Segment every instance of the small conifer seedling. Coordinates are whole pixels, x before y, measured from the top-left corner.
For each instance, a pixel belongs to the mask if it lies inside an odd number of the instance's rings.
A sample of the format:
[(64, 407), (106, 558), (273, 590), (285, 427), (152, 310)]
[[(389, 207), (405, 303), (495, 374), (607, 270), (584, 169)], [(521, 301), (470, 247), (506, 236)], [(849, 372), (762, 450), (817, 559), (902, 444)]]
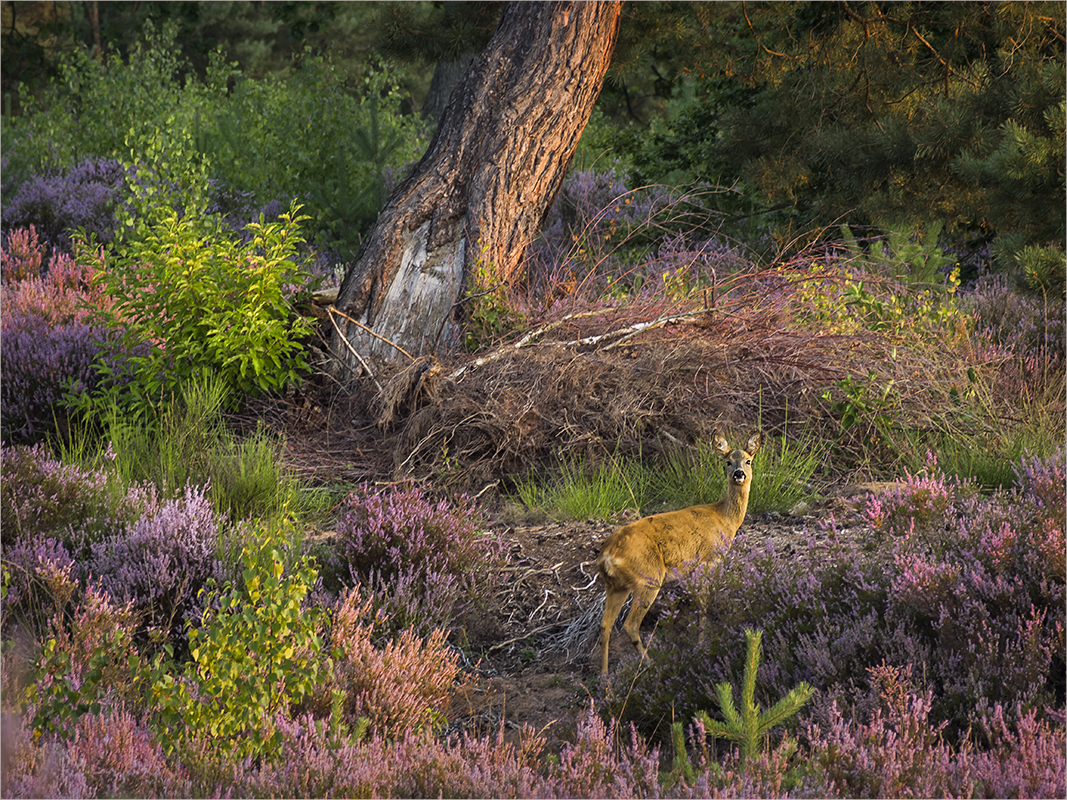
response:
[(755, 756), (762, 741), (771, 729), (783, 723), (798, 712), (812, 696), (814, 690), (806, 683), (802, 682), (767, 711), (762, 711), (755, 701), (755, 680), (761, 656), (762, 631), (749, 630), (745, 632), (747, 649), (746, 663), (744, 672), (740, 713), (735, 706), (731, 685), (725, 682), (716, 685), (716, 691), (724, 721), (712, 720), (705, 711), (698, 712), (695, 719), (700, 721), (706, 730), (714, 736), (739, 743), (743, 759)]

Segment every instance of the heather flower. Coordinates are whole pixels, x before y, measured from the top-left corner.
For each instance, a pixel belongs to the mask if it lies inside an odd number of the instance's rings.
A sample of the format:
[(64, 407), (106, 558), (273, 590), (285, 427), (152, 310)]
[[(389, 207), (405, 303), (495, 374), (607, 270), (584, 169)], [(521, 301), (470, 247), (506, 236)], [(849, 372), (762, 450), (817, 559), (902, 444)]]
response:
[(86, 543), (118, 530), (125, 524), (136, 519), (156, 502), (154, 490), (144, 487), (130, 487), (118, 492), (112, 486), (113, 477), (108, 471), (87, 469), (57, 460), (43, 445), (6, 447), (0, 448), (0, 468), (4, 474), (0, 486), (0, 526), (5, 547), (19, 539), (57, 537), (76, 552)]
[(121, 602), (129, 602), (146, 615), (149, 624), (181, 626), (187, 617), (195, 613), (194, 604), (200, 590), (210, 578), (222, 579), (223, 566), (215, 560), (220, 534), (218, 522), (207, 494), (207, 487), (186, 486), (182, 496), (153, 509), (124, 530), (93, 544), (86, 568), (100, 586)]
[(3, 770), (2, 783), (4, 797), (50, 797), (85, 798), (93, 796), (83, 765), (72, 758), (64, 744), (49, 738), (35, 743), (33, 733), (21, 725), (20, 721), (10, 720), (5, 713), (3, 733), (4, 745), (10, 765)]
[(906, 473), (901, 485), (887, 491), (871, 494), (864, 500), (861, 519), (875, 531), (892, 538), (908, 541), (918, 533), (924, 534), (924, 539), (933, 545), (945, 526), (951, 524), (951, 516), (956, 510), (958, 502), (961, 498), (974, 493), (973, 485), (946, 476), (938, 469), (936, 457), (928, 452), (926, 466), (916, 474)]
[[(66, 402), (71, 392), (93, 391), (101, 382), (96, 363), (107, 355), (109, 334), (89, 324), (90, 308), (107, 308), (111, 301), (91, 286), (98, 265), (92, 255), (78, 261), (63, 253), (54, 253), (42, 275), (45, 251), (32, 228), (10, 232), (3, 250), (3, 283), (0, 287), (0, 356), (4, 364), (4, 380), (0, 390), (0, 430), (8, 443), (26, 443), (41, 440), (67, 417)], [(112, 371), (122, 374), (121, 357), (110, 357)]]
[(969, 735), (957, 749), (950, 746), (942, 737), (943, 726), (930, 721), (931, 703), (929, 693), (917, 694), (909, 688), (897, 686), (885, 707), (875, 712), (868, 721), (858, 721), (833, 708), (825, 734), (818, 725), (810, 726), (807, 733), (823, 784), (821, 796), (840, 797), (953, 797), (1057, 797), (1065, 795), (1065, 754), (1063, 730), (1038, 721), (1035, 709), (1018, 715), (1017, 732), (1005, 721), (1004, 707), (998, 704), (982, 721), (982, 730), (990, 749), (978, 751)]
[(337, 526), (341, 544), (339, 558), (349, 564), (349, 583), (363, 585), (370, 594), (389, 606), (390, 613), (402, 627), (415, 626), (416, 634), (427, 636), (437, 627), (448, 627), (477, 603), (488, 603), (501, 585), (503, 546), (499, 539), (483, 532), (474, 502), (462, 497), (454, 507), (444, 500), (433, 502), (419, 486), (409, 484), (391, 491), (372, 491), (366, 486), (349, 496)]
[(71, 612), (67, 610), (66, 603), (57, 603), (38, 662), (31, 708), (35, 732), (53, 731), (63, 738), (69, 738), (71, 724), (87, 712), (106, 694), (113, 698), (129, 696), (136, 685), (132, 663), (138, 657), (131, 640), (136, 621), (130, 604), (116, 606), (106, 594), (89, 585)]
[[(968, 746), (959, 754), (957, 783), (962, 783), (961, 778), (982, 789), (987, 797), (1067, 797), (1067, 750), (1061, 716), (1061, 726), (1057, 729), (1038, 719), (1037, 708), (1024, 711), (1020, 708), (1010, 715), (1001, 704), (995, 704), (990, 713), (980, 716), (980, 729), (989, 747), (978, 752)], [(1013, 726), (1009, 718), (1016, 718)]]
[(377, 614), (373, 614), (370, 600), (361, 601), (358, 587), (347, 594), (335, 615), (331, 641), (337, 658), (332, 680), (344, 695), (343, 711), (346, 722), (354, 728), (361, 718), (368, 720), (370, 733), (389, 739), (397, 739), (408, 733), (431, 731), (440, 727), (447, 716), (452, 696), (461, 686), (457, 656), (446, 647), (444, 630), (435, 630), (425, 639), (418, 638), (410, 629), (405, 630), (394, 640), (376, 645), (372, 643)]
[(987, 274), (982, 276), (970, 290), (961, 296), (962, 303), (971, 310), (976, 322), (976, 333), (988, 341), (1022, 357), (1040, 353), (1062, 365), (1065, 355), (1065, 337), (1063, 307), (1062, 302), (1049, 306), (1044, 298), (1019, 292), (1010, 288), (1005, 277), (998, 274)]
[(0, 273), (5, 283), (16, 282), (28, 279), (41, 277), (45, 248), (40, 242), (35, 226), (31, 224), (28, 228), (19, 228), (2, 235), (3, 244), (0, 248)]
[(113, 239), (116, 227), (113, 210), (125, 189), (125, 171), (120, 163), (112, 159), (99, 158), (83, 161), (65, 173), (57, 172), (33, 176), (22, 184), (10, 199), (5, 199), (3, 210), (3, 228), (10, 229), (34, 225), (37, 231), (50, 246), (66, 251), (71, 247), (70, 233), (79, 228), (102, 244)]
[(139, 720), (119, 706), (94, 714), (83, 715), (76, 721), (69, 741), (64, 743), (48, 737), (37, 739), (20, 720), (7, 713), (3, 714), (4, 761), (0, 789), (5, 797), (96, 797), (103, 796), (154, 797), (189, 797), (191, 787), (188, 774), (168, 762), (150, 730)]
[(93, 287), (93, 279), (100, 266), (100, 260), (86, 252), (78, 259), (57, 251), (45, 262), (45, 248), (37, 242), (32, 225), (29, 230), (21, 229), (12, 232), (7, 238), (7, 244), (0, 252), (3, 259), (3, 284), (0, 288), (2, 303), (2, 326), (4, 330), (17, 329), (28, 320), (39, 319), (51, 326), (76, 324), (86, 322), (92, 310), (110, 306), (110, 301), (99, 288)]
[(67, 418), (65, 402), (71, 392), (90, 391), (100, 383), (99, 373), (94, 367), (99, 357), (106, 352), (101, 334), (87, 323), (50, 327), (40, 317), (24, 317), (9, 322), (9, 327), (0, 332), (0, 357), (4, 364), (4, 380), (0, 390), (2, 401), (0, 424), (5, 442), (30, 443), (41, 440), (55, 429), (56, 422)]
[(629, 745), (617, 746), (621, 737), (616, 725), (606, 725), (590, 708), (580, 721), (575, 742), (565, 746), (551, 766), (546, 765), (545, 738), (525, 728), (517, 745), (504, 740), (503, 732), (481, 736), (455, 734), (442, 741), (413, 733), (391, 740), (376, 736), (363, 743), (336, 743), (319, 721), (305, 716), (293, 722), (278, 720), (283, 733), (283, 748), (279, 758), (256, 769), (232, 770), (234, 793), (258, 796), (535, 797), (660, 797), (665, 791), (659, 776), (659, 752), (640, 741), (631, 729)]
[(659, 749), (648, 747), (639, 737), (634, 727), (630, 726), (628, 747), (620, 747), (618, 743), (624, 736), (616, 723), (606, 724), (595, 712), (591, 705), (579, 723), (574, 743), (565, 744), (559, 756), (558, 765), (550, 769), (546, 781), (553, 797), (660, 797), (659, 762)]
[(50, 606), (64, 607), (73, 594), (75, 586), (73, 581), (69, 590), (61, 589), (60, 579), (65, 575), (69, 577), (72, 573), (74, 561), (68, 550), (60, 540), (52, 537), (31, 537), (20, 538), (3, 548), (3, 567), (9, 581), (6, 596), (0, 599), (0, 616), (6, 628), (19, 613), (43, 615)]
[(524, 729), (520, 747), (504, 741), (502, 733), (483, 737), (455, 736), (442, 741), (413, 733), (392, 741), (377, 736), (363, 743), (346, 742), (339, 745), (319, 721), (305, 715), (294, 722), (279, 720), (279, 729), (284, 734), (280, 757), (256, 769), (233, 769), (233, 792), (250, 796), (324, 797), (329, 796), (356, 797), (552, 797), (537, 767), (543, 753), (545, 740)]

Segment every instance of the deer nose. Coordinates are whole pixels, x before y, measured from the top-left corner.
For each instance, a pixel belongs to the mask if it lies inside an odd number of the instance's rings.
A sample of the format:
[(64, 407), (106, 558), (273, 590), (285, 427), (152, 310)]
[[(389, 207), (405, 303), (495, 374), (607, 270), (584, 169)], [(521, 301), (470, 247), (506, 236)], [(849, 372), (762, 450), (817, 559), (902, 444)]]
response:
[(738, 483), (742, 483), (746, 479), (746, 475), (744, 471), (740, 469), (736, 469), (733, 473), (733, 480)]

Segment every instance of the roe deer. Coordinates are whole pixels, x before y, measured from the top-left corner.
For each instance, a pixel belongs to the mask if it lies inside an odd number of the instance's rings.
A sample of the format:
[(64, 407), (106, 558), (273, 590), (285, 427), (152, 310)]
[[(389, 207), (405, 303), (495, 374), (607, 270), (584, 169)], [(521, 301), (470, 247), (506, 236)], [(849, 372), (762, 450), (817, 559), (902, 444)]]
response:
[(601, 629), (601, 673), (608, 673), (608, 655), (611, 630), (628, 595), (633, 592), (632, 606), (624, 625), (624, 630), (643, 658), (647, 652), (640, 638), (641, 622), (657, 596), (668, 572), (673, 569), (690, 569), (698, 563), (711, 561), (731, 544), (746, 514), (752, 477), (752, 459), (762, 443), (762, 431), (750, 436), (745, 450), (732, 450), (721, 433), (714, 436), (714, 450), (724, 457), (727, 482), (727, 496), (718, 502), (649, 516), (619, 528), (606, 541), (597, 560), (597, 566), (606, 588), (605, 606)]

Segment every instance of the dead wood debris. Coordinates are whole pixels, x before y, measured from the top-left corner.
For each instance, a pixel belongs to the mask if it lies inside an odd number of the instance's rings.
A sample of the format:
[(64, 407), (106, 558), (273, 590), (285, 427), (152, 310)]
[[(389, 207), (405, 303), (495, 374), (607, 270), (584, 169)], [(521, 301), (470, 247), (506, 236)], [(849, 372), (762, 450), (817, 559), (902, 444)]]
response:
[(440, 399), (440, 382), (444, 369), (434, 356), (423, 356), (415, 359), (389, 379), (376, 398), (374, 411), (377, 425), (380, 430), (390, 430), (398, 420), (408, 416), (423, 406), (437, 403)]
[[(375, 430), (371, 451), (392, 462), (392, 479), (433, 479), (454, 490), (472, 492), (488, 485), (555, 469), (561, 459), (581, 458), (594, 465), (608, 459), (656, 456), (706, 440), (714, 429), (739, 430), (758, 424), (770, 434), (802, 431), (841, 438), (838, 405), (849, 400), (840, 389), (847, 377), (873, 387), (891, 386), (900, 404), (893, 414), (911, 427), (922, 428), (951, 400), (937, 394), (946, 374), (967, 370), (964, 361), (948, 352), (913, 347), (877, 333), (834, 334), (794, 322), (788, 303), (748, 295), (745, 301), (721, 298), (715, 308), (691, 310), (651, 302), (615, 308), (582, 310), (535, 325), (518, 339), (476, 356), (443, 352), (380, 368), (369, 401), (349, 422)], [(864, 426), (855, 426), (856, 447), (864, 446)]]
[(428, 356), (416, 359), (387, 380), (373, 406), (376, 425), (388, 435), (397, 477), (435, 478), (467, 490), (526, 472), (535, 464), (551, 466), (562, 456), (581, 456), (595, 463), (610, 457), (654, 454), (703, 441), (716, 427), (749, 427), (759, 419), (772, 429), (788, 417), (792, 425), (819, 411), (814, 389), (844, 376), (827, 352), (861, 344), (786, 330), (774, 316), (738, 310), (726, 314), (720, 308), (714, 317), (703, 311), (679, 314), (657, 313), (641, 321), (608, 310), (577, 314), (543, 325), (515, 342), (476, 358), (446, 364)]

